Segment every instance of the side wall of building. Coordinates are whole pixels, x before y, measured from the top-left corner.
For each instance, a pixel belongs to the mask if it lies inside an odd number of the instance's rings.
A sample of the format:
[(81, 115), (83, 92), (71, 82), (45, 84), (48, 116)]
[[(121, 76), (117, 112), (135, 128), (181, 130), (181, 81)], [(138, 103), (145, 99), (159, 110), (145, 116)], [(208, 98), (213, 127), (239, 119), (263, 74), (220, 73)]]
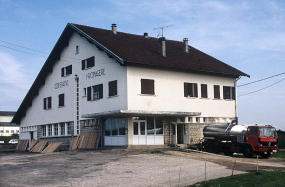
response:
[[(67, 46), (62, 51), (58, 60), (53, 67), (53, 71), (46, 77), (45, 82), (46, 83), (39, 88), (39, 94), (32, 100), (32, 106), (27, 109), (26, 116), (22, 118), (20, 125), (20, 130), (22, 133), (19, 139), (27, 139), (31, 138), (30, 133), (31, 129), (35, 134), (34, 138), (42, 137), (42, 133), (39, 132), (41, 128), (34, 128), (39, 126), (52, 124), (52, 125), (64, 123), (72, 123), (73, 134), (65, 134), (64, 136), (76, 135), (77, 133), (75, 124), (79, 121), (84, 120), (83, 115), (115, 110), (127, 109), (127, 97), (126, 92), (127, 88), (126, 79), (126, 67), (121, 65), (114, 59), (109, 57), (104, 51), (100, 51), (95, 45), (90, 43), (83, 37), (76, 33), (71, 36)], [(99, 99), (93, 99), (93, 92), (92, 90), (91, 100), (87, 102), (87, 87), (91, 87), (93, 91), (93, 87), (100, 84), (103, 84), (103, 97)], [(116, 80), (117, 82), (117, 95), (109, 97), (109, 82)], [(91, 57), (95, 57), (95, 66), (83, 69), (82, 68), (82, 60), (85, 60)], [(46, 98), (51, 97), (52, 108), (44, 109), (44, 98)], [(62, 68), (65, 73), (67, 67), (72, 65), (72, 74), (62, 76)], [(64, 93), (64, 106), (59, 106), (59, 95)], [(79, 124), (79, 128), (82, 127), (82, 132), (86, 131), (86, 128)], [(55, 137), (60, 137), (60, 135), (55, 135)], [(77, 107), (77, 98), (79, 104)], [(77, 79), (78, 81), (78, 88), (77, 85)]]
[[(230, 78), (210, 75), (166, 70), (137, 67), (128, 67), (128, 110), (135, 110), (158, 111), (170, 111), (193, 112), (201, 112), (201, 117), (224, 118), (235, 118), (235, 100), (227, 100), (223, 99), (223, 86), (227, 86), (234, 87), (235, 78)], [(141, 79), (150, 79), (154, 80), (154, 88), (155, 94), (153, 95), (141, 94)], [(184, 82), (191, 83), (197, 83), (198, 93), (198, 98), (190, 97), (184, 97)], [(208, 98), (201, 98), (201, 84), (207, 84), (207, 90)], [(220, 99), (214, 99), (214, 85), (220, 85)]]

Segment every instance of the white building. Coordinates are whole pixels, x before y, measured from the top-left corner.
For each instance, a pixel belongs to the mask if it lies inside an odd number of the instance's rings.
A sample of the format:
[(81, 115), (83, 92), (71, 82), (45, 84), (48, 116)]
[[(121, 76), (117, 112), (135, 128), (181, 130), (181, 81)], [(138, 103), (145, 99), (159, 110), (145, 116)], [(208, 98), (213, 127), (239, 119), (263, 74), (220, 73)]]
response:
[(11, 123), (12, 118), (13, 120), (14, 114), (17, 112), (7, 111), (0, 111), (0, 136), (7, 136), (18, 135), (19, 133), (19, 125), (18, 125)]
[(63, 141), (67, 147), (73, 136), (84, 133), (97, 132), (101, 134), (101, 146), (120, 145), (124, 146), (131, 145), (186, 144), (197, 141), (201, 135), (201, 129), (205, 124), (213, 122), (230, 122), (237, 118), (236, 81), (242, 76), (248, 75), (188, 45), (186, 37), (182, 42), (148, 37), (147, 32), (143, 36), (117, 32), (115, 23), (110, 30), (106, 30), (69, 23), (66, 27), (15, 115), (12, 121), (20, 125), (20, 139), (45, 139), (51, 141)]

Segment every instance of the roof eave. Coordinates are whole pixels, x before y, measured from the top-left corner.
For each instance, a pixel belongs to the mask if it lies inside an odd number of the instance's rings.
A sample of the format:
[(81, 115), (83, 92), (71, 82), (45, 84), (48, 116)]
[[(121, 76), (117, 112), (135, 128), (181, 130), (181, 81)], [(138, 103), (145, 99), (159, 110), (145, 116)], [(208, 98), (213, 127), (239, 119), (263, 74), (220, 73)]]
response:
[(129, 61), (125, 61), (125, 65), (132, 64), (134, 64), (144, 66), (149, 66), (161, 68), (177, 69), (187, 71), (203, 73), (213, 74), (227, 76), (238, 78), (238, 77), (243, 76), (250, 77), (250, 76), (242, 72), (240, 73), (242, 74), (235, 74), (220, 72), (210, 71), (204, 70), (200, 70), (188, 68), (183, 68), (168, 66), (159, 65), (155, 64), (157, 65), (147, 63), (137, 62)]
[(123, 65), (124, 65), (124, 63), (123, 59), (118, 56), (112, 52), (107, 48), (94, 39), (84, 32), (71, 23), (68, 23), (68, 26), (72, 27), (75, 30), (81, 35), (85, 37), (86, 39), (94, 44), (116, 60)]

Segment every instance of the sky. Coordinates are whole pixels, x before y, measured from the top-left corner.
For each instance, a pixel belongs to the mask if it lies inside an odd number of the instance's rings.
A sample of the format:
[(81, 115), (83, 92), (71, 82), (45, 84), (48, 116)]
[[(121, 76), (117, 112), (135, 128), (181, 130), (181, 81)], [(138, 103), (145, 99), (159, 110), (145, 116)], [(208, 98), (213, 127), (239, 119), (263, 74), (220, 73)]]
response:
[[(86, 0), (82, 1), (68, 0), (63, 1), (53, 0), (45, 1), (31, 0), (27, 1), (21, 0), (0, 0), (0, 111), (16, 111), (64, 29), (68, 23), (75, 23), (105, 29), (111, 29), (111, 24), (116, 23), (117, 31), (141, 35), (146, 32), (152, 37), (157, 37), (160, 31), (153, 28), (164, 27), (163, 33), (166, 39), (181, 41), (185, 38), (189, 38), (189, 45), (194, 47), (236, 68), (251, 76), (238, 79), (238, 108), (239, 124), (264, 124), (273, 125), (278, 129), (285, 130), (285, 122), (284, 118), (285, 112), (285, 1), (281, 0), (242, 0), (238, 1), (226, 0), (207, 1), (199, 0), (139, 0), (107, 0), (103, 1), (95, 0)], [(241, 85), (279, 74), (281, 75), (252, 84), (241, 86)]]

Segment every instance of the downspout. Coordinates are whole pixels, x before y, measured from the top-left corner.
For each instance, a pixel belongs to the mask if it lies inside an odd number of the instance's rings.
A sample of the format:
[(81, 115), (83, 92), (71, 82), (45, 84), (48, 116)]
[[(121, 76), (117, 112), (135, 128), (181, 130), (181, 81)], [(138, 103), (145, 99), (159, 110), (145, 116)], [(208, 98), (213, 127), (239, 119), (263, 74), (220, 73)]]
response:
[(238, 118), (237, 103), (237, 81), (242, 78), (241, 77), (240, 75), (235, 81), (234, 83), (235, 91), (235, 97), (236, 95), (235, 102), (235, 116), (236, 124), (238, 124)]

